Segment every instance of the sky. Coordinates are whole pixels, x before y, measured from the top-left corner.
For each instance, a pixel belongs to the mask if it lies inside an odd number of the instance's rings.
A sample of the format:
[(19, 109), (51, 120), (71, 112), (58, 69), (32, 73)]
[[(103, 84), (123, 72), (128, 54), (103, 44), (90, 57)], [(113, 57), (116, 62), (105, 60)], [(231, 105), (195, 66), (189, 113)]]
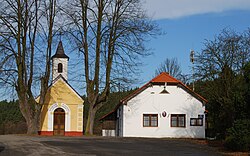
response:
[(191, 64), (189, 61), (190, 50), (193, 49), (197, 54), (204, 48), (203, 44), (206, 39), (213, 40), (215, 36), (219, 34), (223, 29), (228, 28), (240, 33), (250, 28), (250, 0), (145, 0), (144, 7), (147, 11), (148, 15), (156, 22), (165, 34), (157, 37), (156, 39), (152, 38), (150, 42), (146, 43), (147, 48), (152, 49), (153, 55), (142, 59), (145, 65), (141, 67), (142, 72), (139, 79), (141, 80), (138, 85), (140, 86), (153, 78), (156, 68), (167, 58), (171, 58), (176, 57), (180, 64), (184, 74), (191, 74)]
[[(148, 38), (151, 40), (145, 44), (147, 48), (152, 49), (153, 55), (141, 59), (144, 65), (140, 67), (141, 72), (138, 78), (140, 80), (132, 87), (140, 87), (154, 77), (156, 68), (167, 58), (177, 58), (184, 74), (191, 74), (191, 64), (189, 61), (190, 50), (193, 49), (197, 54), (204, 48), (203, 44), (206, 39), (213, 40), (215, 35), (217, 35), (225, 28), (230, 28), (240, 33), (250, 28), (250, 0), (141, 0), (144, 1), (143, 6), (149, 15), (159, 26), (162, 32), (165, 32), (165, 35), (158, 36), (157, 38)], [(71, 58), (69, 62), (69, 70), (73, 70), (69, 74), (69, 82), (80, 94), (84, 93), (83, 85), (74, 81), (72, 72), (75, 72), (74, 67), (74, 59)], [(67, 55), (72, 56), (64, 45)], [(0, 99), (4, 99), (6, 97), (1, 97)]]

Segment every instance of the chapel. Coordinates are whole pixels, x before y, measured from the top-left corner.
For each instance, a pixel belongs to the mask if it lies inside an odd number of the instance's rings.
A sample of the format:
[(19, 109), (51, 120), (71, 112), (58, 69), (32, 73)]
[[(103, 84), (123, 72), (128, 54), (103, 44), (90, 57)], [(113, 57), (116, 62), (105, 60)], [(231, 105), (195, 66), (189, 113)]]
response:
[(65, 54), (63, 46), (62, 41), (60, 41), (57, 48), (56, 53), (52, 57), (52, 82), (48, 89), (45, 99), (45, 102), (42, 108), (41, 115), (40, 129), (39, 134), (41, 135), (45, 135), (52, 136), (50, 135), (72, 136), (79, 136), (83, 135), (83, 114), (84, 104), (83, 106), (84, 101), (74, 88), (69, 84), (68, 79), (68, 67), (69, 57)]

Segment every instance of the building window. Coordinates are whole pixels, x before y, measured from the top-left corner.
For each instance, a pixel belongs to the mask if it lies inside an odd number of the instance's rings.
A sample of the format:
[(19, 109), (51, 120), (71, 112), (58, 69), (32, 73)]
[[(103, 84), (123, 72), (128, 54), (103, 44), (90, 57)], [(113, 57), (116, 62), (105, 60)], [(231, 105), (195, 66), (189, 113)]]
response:
[(62, 73), (63, 69), (63, 67), (62, 63), (59, 63), (58, 66), (58, 73)]
[(143, 127), (158, 127), (158, 114), (143, 114)]
[(185, 118), (185, 114), (171, 114), (171, 127), (185, 127), (186, 126), (185, 122), (186, 122)]
[(203, 126), (203, 118), (190, 118), (190, 126)]

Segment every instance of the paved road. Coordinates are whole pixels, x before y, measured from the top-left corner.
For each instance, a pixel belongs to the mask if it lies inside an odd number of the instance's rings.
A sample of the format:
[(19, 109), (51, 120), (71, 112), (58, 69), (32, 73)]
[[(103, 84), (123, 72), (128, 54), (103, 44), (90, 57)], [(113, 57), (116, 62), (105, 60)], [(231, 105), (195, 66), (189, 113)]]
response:
[(27, 155), (31, 156), (42, 155), (59, 155), (63, 156), (65, 155), (74, 156), (78, 155), (89, 156), (114, 156), (119, 155), (134, 156), (132, 155), (139, 156), (141, 155), (146, 156), (152, 155), (159, 156), (157, 155), (172, 156), (215, 156), (219, 155), (214, 149), (206, 145), (202, 145), (194, 143), (193, 141), (181, 139), (159, 139), (137, 138), (116, 138), (94, 137), (51, 137), (31, 136), (9, 135), (0, 135), (0, 156), (20, 156)]

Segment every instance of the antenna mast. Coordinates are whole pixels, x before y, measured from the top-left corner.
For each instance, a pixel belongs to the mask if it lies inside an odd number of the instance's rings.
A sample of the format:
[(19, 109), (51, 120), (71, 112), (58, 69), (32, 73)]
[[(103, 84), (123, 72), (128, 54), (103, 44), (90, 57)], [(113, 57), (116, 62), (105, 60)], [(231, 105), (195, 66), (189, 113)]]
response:
[(194, 77), (194, 52), (195, 54), (194, 50), (191, 50), (190, 55), (190, 61), (192, 64), (192, 73), (193, 83), (192, 88), (194, 92), (195, 87), (194, 86), (194, 80), (195, 82)]

